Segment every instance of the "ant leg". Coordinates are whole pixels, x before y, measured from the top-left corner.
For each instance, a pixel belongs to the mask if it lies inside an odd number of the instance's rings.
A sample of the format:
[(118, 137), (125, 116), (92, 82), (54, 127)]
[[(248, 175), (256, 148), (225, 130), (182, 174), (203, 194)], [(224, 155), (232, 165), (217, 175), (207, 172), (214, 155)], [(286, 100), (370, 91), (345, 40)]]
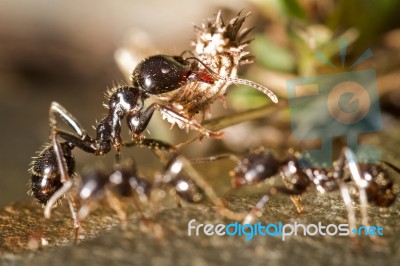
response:
[(166, 142), (155, 139), (134, 139), (130, 141), (123, 143), (123, 146), (127, 147), (136, 146), (136, 145), (140, 146), (144, 146), (151, 150), (161, 161), (162, 163), (166, 163), (170, 157), (161, 151), (165, 151), (169, 153), (167, 154), (173, 154), (177, 152), (177, 148), (174, 146)]
[(72, 180), (71, 182), (68, 174), (67, 165), (65, 159), (63, 155), (61, 146), (57, 139), (57, 132), (53, 130), (52, 135), (52, 141), (54, 152), (56, 156), (58, 168), (60, 173), (60, 180), (63, 185), (63, 186), (54, 193), (50, 198), (46, 204), (44, 212), (44, 214), (46, 218), (50, 218), (51, 214), (51, 209), (60, 198), (71, 189), (72, 185)]
[(352, 150), (346, 147), (344, 147), (342, 152), (342, 156), (347, 159), (347, 163), (351, 174), (351, 176), (356, 185), (359, 190), (359, 194), (360, 206), (361, 212), (362, 224), (368, 228), (369, 228), (368, 217), (368, 209), (367, 211), (368, 204), (368, 200), (366, 190), (366, 186), (367, 188), (368, 184), (366, 180), (362, 178), (361, 173), (361, 172), (356, 161), (356, 157)]
[[(73, 145), (78, 147), (84, 151), (91, 153), (96, 154), (98, 149), (94, 139), (90, 137), (80, 124), (77, 119), (62, 106), (56, 102), (52, 102), (50, 107), (49, 114), (49, 123), (52, 131), (53, 139), (53, 147), (55, 142), (54, 138), (54, 134), (56, 134), (55, 138), (58, 136), (62, 138)], [(77, 136), (68, 132), (61, 130), (57, 128), (57, 117), (58, 117), (74, 130)]]
[(182, 200), (180, 198), (180, 196), (179, 198), (176, 194), (175, 196), (175, 200), (178, 208), (182, 208)]
[(140, 200), (138, 198), (135, 191), (132, 196), (135, 207), (139, 213), (141, 219), (143, 223), (147, 226), (149, 226), (149, 222), (147, 218), (144, 214), (143, 208), (141, 206)]
[(78, 137), (75, 135), (65, 131), (58, 129), (54, 129), (53, 132), (56, 136), (61, 138), (68, 143), (80, 149), (85, 152), (93, 154), (98, 155), (98, 148), (94, 140), (89, 137), (88, 136), (83, 139)]
[(391, 163), (387, 161), (381, 160), (381, 162), (385, 164), (391, 168), (391, 169), (400, 174), (400, 168)]
[(347, 210), (348, 215), (348, 219), (350, 228), (355, 228), (356, 226), (356, 221), (354, 209), (352, 204), (352, 200), (349, 191), (348, 187), (346, 185), (343, 180), (345, 163), (345, 157), (342, 152), (342, 154), (339, 158), (337, 171), (336, 169), (334, 176), (338, 179), (338, 183), (341, 194)]
[(161, 226), (156, 222), (149, 221), (149, 220), (144, 214), (143, 207), (142, 209), (141, 204), (137, 196), (138, 196), (136, 192), (133, 195), (133, 200), (135, 207), (139, 213), (141, 219), (146, 229), (151, 230), (151, 231), (158, 240), (162, 240), (164, 236), (163, 230)]
[[(301, 196), (299, 195), (290, 195), (290, 198), (292, 202), (295, 206), (296, 209), (299, 214), (304, 210), (304, 206), (302, 204), (301, 200)], [(287, 188), (289, 188), (290, 184), (282, 171), (281, 170), (280, 174), (284, 183)]]
[(270, 197), (267, 193), (266, 195), (262, 196), (260, 200), (256, 203), (256, 206), (252, 209), (250, 213), (246, 215), (245, 219), (243, 220), (243, 224), (251, 224), (257, 218), (255, 217), (260, 217), (260, 216), (265, 205), (268, 201), (269, 201)]
[(349, 226), (351, 230), (355, 228), (356, 228), (356, 221), (354, 209), (353, 207), (351, 198), (348, 187), (345, 184), (342, 180), (338, 180), (340, 181), (338, 183), (341, 194), (346, 207), (349, 225)]
[(299, 195), (291, 195), (290, 198), (292, 202), (295, 206), (298, 214), (302, 213), (303, 209), (304, 211), (304, 206), (302, 204), (301, 200), (301, 196)]
[(75, 210), (74, 206), (74, 202), (71, 196), (69, 196), (68, 199), (67, 199), (71, 214), (72, 217), (74, 221), (74, 227), (75, 231), (74, 236), (74, 240), (75, 244), (78, 242), (79, 238), (79, 234), (80, 224), (79, 220), (77, 216), (77, 212)]
[(120, 221), (123, 225), (125, 224), (127, 220), (127, 216), (125, 211), (123, 209), (121, 203), (117, 198), (117, 197), (112, 194), (108, 189), (105, 189), (105, 196), (109, 206), (116, 212), (120, 220)]
[(44, 215), (48, 220), (51, 216), (51, 210), (57, 201), (61, 198), (72, 188), (73, 184), (71, 180), (67, 180), (69, 181), (64, 182), (62, 187), (55, 192), (50, 198), (46, 204), (44, 210)]
[[(356, 156), (352, 150), (345, 146), (342, 151), (341, 158), (342, 162), (344, 156), (347, 160), (347, 163), (353, 180), (356, 184), (356, 185), (359, 190), (359, 196), (360, 206), (362, 225), (369, 229), (368, 212), (368, 199), (366, 189), (369, 183), (362, 177), (361, 172), (356, 161)], [(386, 241), (378, 238), (374, 235), (368, 235), (371, 240), (378, 244), (386, 244)]]
[(256, 204), (256, 205), (246, 217), (243, 222), (243, 224), (248, 223), (252, 223), (255, 219), (261, 215), (262, 210), (271, 197), (279, 192), (290, 195), (292, 197), (298, 196), (298, 198), (303, 191), (296, 190), (292, 190), (286, 187), (280, 186), (278, 187), (273, 187), (267, 191), (267, 193), (261, 197), (261, 198)]
[(188, 161), (192, 164), (205, 163), (212, 162), (224, 159), (229, 159), (235, 162), (237, 162), (239, 159), (236, 155), (228, 153), (224, 154), (222, 154), (213, 156), (200, 158), (191, 159)]
[(200, 133), (200, 135), (196, 137), (191, 139), (175, 145), (175, 147), (179, 150), (186, 146), (187, 146), (197, 141), (197, 140), (201, 140), (202, 139), (202, 135)]
[[(247, 121), (257, 119), (262, 117), (271, 118), (273, 114), (279, 113), (283, 109), (278, 105), (266, 105), (266, 106), (236, 114), (224, 116), (204, 121), (205, 122), (201, 124), (209, 129), (209, 130), (214, 131), (220, 130), (228, 127), (234, 125)], [(183, 147), (200, 139), (203, 136), (197, 136), (180, 144), (175, 146), (179, 149)]]
[[(49, 122), (51, 129), (51, 140), (55, 155), (56, 155), (57, 163), (60, 174), (60, 181), (64, 185), (52, 195), (46, 204), (44, 214), (46, 218), (50, 218), (51, 214), (51, 209), (54, 205), (63, 195), (69, 191), (72, 186), (72, 183), (68, 174), (67, 165), (63, 155), (61, 145), (57, 139), (59, 136), (72, 145), (76, 146), (87, 152), (95, 153), (94, 141), (88, 136), (79, 123), (66, 109), (56, 102), (52, 102), (49, 111)], [(79, 137), (67, 132), (57, 129), (57, 116), (73, 129)]]
[(96, 201), (92, 200), (89, 200), (89, 201), (82, 204), (81, 205), (77, 213), (78, 220), (81, 221), (85, 220), (88, 215), (96, 208)]
[(66, 161), (63, 155), (61, 146), (57, 139), (57, 133), (58, 132), (54, 131), (52, 133), (52, 141), (54, 152), (56, 156), (58, 167), (60, 174), (60, 180), (63, 184), (64, 183), (69, 180)]
[(181, 122), (190, 128), (199, 132), (204, 135), (209, 137), (218, 138), (222, 136), (222, 132), (214, 132), (206, 129), (197, 122), (185, 117), (173, 110), (163, 105), (156, 103), (152, 103), (143, 113), (139, 113), (128, 115), (129, 126), (134, 138), (138, 138), (139, 134), (144, 131), (148, 124), (155, 110), (159, 110), (160, 112), (169, 116), (176, 120)]
[(163, 150), (167, 151), (171, 153), (176, 152), (176, 147), (166, 142), (160, 140), (154, 139), (135, 139), (129, 142), (125, 142), (121, 145), (125, 147), (140, 146), (144, 146), (152, 150)]
[(138, 198), (137, 192), (136, 191), (133, 195), (133, 200), (135, 207), (139, 213), (141, 219), (143, 223), (147, 229), (151, 230), (151, 231), (157, 239), (162, 240), (164, 236), (163, 230), (161, 226), (156, 222), (149, 221), (149, 219), (145, 216), (142, 206), (141, 208), (141, 203), (139, 199)]
[[(347, 186), (343, 180), (344, 170), (345, 157), (342, 154), (339, 159), (339, 163), (338, 168), (336, 171), (335, 176), (338, 180), (338, 185), (347, 211), (348, 221), (350, 229), (351, 230), (355, 228), (356, 228), (356, 221), (355, 212), (352, 203), (352, 201), (349, 190)], [(352, 236), (354, 235), (351, 236), (356, 246), (359, 247), (360, 245), (359, 241), (356, 235)]]
[(76, 118), (70, 113), (62, 106), (56, 102), (52, 102), (49, 111), (49, 123), (51, 128), (53, 129), (57, 127), (57, 122), (56, 117), (58, 117), (73, 129), (76, 133), (76, 134), (80, 136), (84, 135), (86, 131), (84, 130)]
[(185, 157), (174, 154), (171, 158), (166, 167), (166, 171), (163, 178), (167, 180), (171, 180), (183, 170), (187, 173), (188, 177), (192, 179), (198, 187), (203, 190), (205, 194), (218, 209), (219, 214), (231, 220), (241, 221), (245, 218), (245, 214), (241, 213), (237, 213), (230, 210), (226, 208), (222, 200), (217, 196), (212, 188), (198, 173), (191, 165), (189, 161)]
[[(63, 138), (72, 145), (77, 146), (88, 152), (95, 153), (96, 149), (93, 147), (94, 143), (84, 139), (88, 137), (86, 134), (82, 134), (83, 138), (82, 139), (70, 133), (62, 131), (57, 129), (53, 123), (51, 138), (54, 152), (56, 156), (58, 168), (60, 175), (60, 181), (62, 185), (50, 198), (46, 204), (44, 211), (44, 216), (49, 219), (51, 215), (51, 210), (55, 203), (60, 199), (72, 188), (73, 184), (69, 176), (67, 168), (67, 164), (64, 156), (62, 150), (62, 148), (57, 138), (59, 136)], [(75, 235), (75, 244), (78, 240), (80, 226), (78, 217), (73, 205), (73, 200), (69, 195), (68, 199), (68, 203), (74, 223)], [(76, 120), (71, 118), (72, 124), (77, 125)], [(57, 105), (52, 104), (52, 108)], [(61, 113), (65, 115), (65, 112)], [(70, 116), (65, 116), (64, 118)], [(75, 128), (79, 129), (78, 127)]]

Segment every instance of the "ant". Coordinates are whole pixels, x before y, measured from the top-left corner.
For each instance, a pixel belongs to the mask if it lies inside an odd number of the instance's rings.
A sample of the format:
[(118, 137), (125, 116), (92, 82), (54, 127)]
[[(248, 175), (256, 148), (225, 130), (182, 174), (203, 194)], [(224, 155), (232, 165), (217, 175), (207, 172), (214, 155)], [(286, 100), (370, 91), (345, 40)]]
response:
[(181, 207), (180, 200), (195, 204), (204, 202), (206, 198), (206, 194), (203, 189), (198, 185), (185, 173), (181, 169), (182, 161), (177, 157), (172, 157), (165, 170), (163, 175), (159, 176), (153, 183), (139, 175), (136, 166), (132, 160), (127, 160), (122, 163), (116, 163), (113, 170), (108, 173), (97, 169), (89, 171), (82, 176), (82, 181), (79, 187), (77, 196), (81, 206), (77, 213), (78, 220), (84, 220), (94, 207), (94, 204), (103, 198), (106, 198), (110, 206), (119, 216), (122, 222), (126, 220), (126, 215), (119, 204), (119, 200), (114, 198), (114, 194), (120, 198), (133, 198), (136, 209), (140, 212), (142, 220), (148, 223), (144, 215), (141, 206), (143, 204), (149, 203), (152, 198), (152, 192), (158, 189), (165, 190), (171, 188), (179, 206)]
[[(49, 218), (53, 207), (66, 195), (74, 224), (76, 243), (79, 236), (80, 222), (84, 220), (100, 200), (105, 198), (110, 206), (118, 215), (121, 222), (126, 222), (126, 215), (120, 203), (121, 198), (131, 198), (145, 225), (149, 227), (149, 222), (143, 213), (142, 205), (150, 202), (152, 191), (172, 189), (173, 193), (179, 206), (181, 206), (180, 200), (195, 204), (205, 202), (206, 197), (213, 202), (222, 216), (235, 220), (242, 220), (244, 215), (231, 211), (225, 207), (221, 199), (216, 195), (214, 191), (190, 165), (189, 161), (174, 151), (172, 146), (168, 151), (170, 155), (166, 163), (162, 174), (157, 177), (153, 183), (138, 175), (136, 166), (131, 160), (120, 164), (120, 157), (116, 156), (116, 161), (113, 171), (107, 172), (97, 169), (89, 171), (82, 175), (80, 185), (76, 186), (78, 193), (74, 196), (67, 192), (74, 186), (75, 166), (75, 161), (71, 151), (74, 147), (63, 141), (60, 145), (67, 166), (67, 170), (71, 178), (62, 184), (58, 169), (57, 156), (52, 145), (47, 145), (37, 158), (31, 169), (32, 173), (32, 184), (31, 193), (40, 203), (45, 204), (45, 217)], [(143, 144), (149, 146), (156, 140), (146, 139)], [(75, 212), (74, 203), (76, 199), (80, 204), (80, 208)], [(167, 144), (163, 143), (165, 148)]]
[[(143, 143), (142, 134), (150, 121), (153, 113), (157, 110), (182, 127), (193, 129), (209, 137), (220, 137), (221, 133), (207, 130), (197, 122), (191, 119), (193, 112), (186, 112), (188, 116), (182, 115), (180, 111), (189, 109), (178, 104), (178, 108), (174, 103), (181, 103), (176, 95), (185, 95), (187, 101), (196, 105), (196, 113), (200, 110), (204, 110), (213, 100), (217, 94), (223, 92), (230, 83), (243, 84), (256, 88), (270, 97), (275, 103), (278, 99), (270, 90), (252, 81), (235, 78), (237, 67), (248, 62), (247, 52), (242, 51), (250, 41), (243, 41), (249, 30), (238, 32), (245, 18), (235, 17), (227, 26), (223, 23), (220, 12), (215, 23), (209, 23), (200, 30), (198, 38), (204, 41), (202, 48), (196, 47), (200, 58), (194, 57), (185, 58), (181, 56), (158, 55), (150, 56), (138, 64), (132, 73), (132, 86), (126, 85), (120, 85), (106, 92), (108, 113), (97, 125), (95, 137), (90, 136), (75, 117), (57, 102), (52, 102), (49, 111), (49, 124), (51, 131), (51, 144), (47, 145), (32, 162), (31, 192), (38, 202), (45, 205), (45, 216), (49, 218), (51, 209), (71, 187), (69, 180), (73, 178), (73, 170), (75, 166), (75, 161), (71, 152), (76, 147), (86, 152), (98, 156), (107, 154), (114, 147), (119, 157), (122, 144), (121, 131), (122, 120), (126, 118), (130, 133), (135, 142)], [(212, 40), (203, 40), (202, 35), (212, 33), (225, 41), (219, 44), (226, 48), (211, 50)], [(144, 103), (150, 96), (163, 97), (175, 91), (175, 96), (162, 103), (154, 102), (144, 109)], [(168, 149), (171, 147), (160, 141), (154, 140), (147, 144), (152, 149)], [(73, 130), (73, 134), (58, 127), (57, 119), (61, 120)], [(230, 51), (230, 54), (218, 53), (223, 50)], [(73, 208), (72, 200), (68, 198), (69, 206)], [(216, 65), (219, 71), (215, 73)], [(218, 61), (209, 61), (213, 58)]]
[[(267, 88), (252, 81), (238, 78), (237, 73), (241, 66), (252, 63), (252, 57), (246, 49), (251, 41), (245, 38), (253, 28), (245, 28), (241, 30), (243, 23), (250, 13), (242, 18), (240, 13), (225, 24), (220, 10), (214, 20), (210, 19), (203, 23), (201, 27), (195, 27), (196, 33), (196, 39), (192, 42), (193, 50), (185, 51), (180, 57), (167, 57), (174, 61), (174, 68), (170, 67), (164, 55), (149, 57), (147, 61), (142, 61), (131, 76), (132, 84), (139, 83), (147, 92), (163, 102), (184, 117), (191, 118), (202, 111), (203, 118), (213, 102), (218, 98), (223, 100), (227, 89), (230, 84), (240, 84), (253, 87), (269, 97), (275, 103), (279, 102), (277, 96)], [(170, 113), (163, 112), (163, 119), (184, 129), (187, 125)], [(117, 61), (124, 66), (122, 71), (131, 74), (125, 62), (126, 57), (118, 56)], [(188, 53), (192, 57), (182, 58), (184, 53)], [(149, 80), (157, 76), (157, 84)], [(146, 72), (141, 68), (147, 68)], [(187, 82), (188, 79), (195, 82)], [(167, 76), (169, 81), (164, 80)], [(125, 54), (130, 52), (124, 50)]]
[[(206, 158), (193, 159), (190, 163), (200, 163), (218, 160), (225, 158), (229, 158), (237, 162), (234, 170), (230, 172), (233, 187), (238, 188), (245, 185), (258, 184), (280, 173), (284, 182), (285, 186), (275, 186), (269, 189), (261, 199), (256, 203), (256, 207), (248, 214), (242, 223), (251, 223), (260, 213), (265, 205), (274, 194), (281, 193), (290, 195), (299, 213), (303, 210), (299, 196), (306, 192), (310, 186), (315, 187), (318, 192), (323, 194), (337, 190), (339, 189), (347, 210), (349, 225), (350, 228), (355, 228), (356, 224), (355, 213), (353, 209), (351, 195), (347, 184), (352, 180), (357, 190), (360, 203), (362, 223), (364, 226), (369, 227), (367, 209), (368, 203), (381, 207), (390, 207), (394, 202), (398, 191), (388, 173), (380, 164), (364, 163), (365, 164), (358, 163), (354, 152), (348, 147), (343, 148), (338, 160), (334, 164), (333, 169), (309, 167), (301, 168), (300, 165), (311, 165), (309, 159), (305, 157), (301, 157), (297, 154), (292, 154), (286, 158), (281, 160), (274, 155), (272, 151), (260, 147), (250, 151), (247, 155), (240, 159), (234, 155), (228, 154), (223, 154)], [(400, 173), (400, 169), (388, 162), (381, 161), (398, 173)]]

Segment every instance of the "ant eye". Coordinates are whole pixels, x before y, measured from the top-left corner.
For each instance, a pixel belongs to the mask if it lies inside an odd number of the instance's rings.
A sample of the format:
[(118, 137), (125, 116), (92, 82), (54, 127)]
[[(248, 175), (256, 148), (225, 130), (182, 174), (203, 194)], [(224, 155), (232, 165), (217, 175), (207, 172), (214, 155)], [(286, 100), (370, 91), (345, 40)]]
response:
[(187, 82), (187, 77), (190, 71), (188, 63), (182, 58), (163, 55), (150, 56), (144, 60), (137, 66), (132, 75), (133, 80), (137, 81), (138, 85), (149, 94), (155, 95), (172, 91), (179, 88)]

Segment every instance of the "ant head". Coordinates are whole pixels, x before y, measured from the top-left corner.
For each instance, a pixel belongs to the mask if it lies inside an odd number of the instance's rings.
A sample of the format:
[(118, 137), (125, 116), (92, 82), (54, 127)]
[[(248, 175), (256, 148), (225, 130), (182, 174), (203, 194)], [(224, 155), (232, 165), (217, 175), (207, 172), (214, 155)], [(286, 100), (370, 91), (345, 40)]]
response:
[(151, 56), (143, 60), (134, 70), (132, 76), (133, 84), (139, 87), (148, 93), (154, 95), (170, 92), (179, 88), (191, 81), (194, 80), (205, 82), (213, 82), (209, 74), (201, 80), (204, 75), (193, 72), (192, 69), (193, 65), (191, 65), (189, 61), (180, 56), (154, 55), (156, 56)]
[[(211, 84), (218, 80), (234, 84), (239, 84), (252, 87), (260, 91), (270, 97), (273, 102), (277, 103), (278, 99), (276, 95), (267, 88), (257, 83), (247, 80), (236, 78), (226, 77), (220, 76), (202, 61), (195, 57), (184, 58), (181, 56), (155, 55), (144, 59), (135, 69), (132, 74), (132, 81), (133, 85), (152, 95), (156, 95), (173, 91), (183, 86), (189, 82), (201, 82)], [(188, 60), (194, 60), (198, 62), (196, 64), (192, 63)], [(205, 68), (203, 69), (198, 69), (199, 64)]]
[(253, 150), (242, 159), (237, 162), (237, 166), (235, 168), (231, 173), (234, 188), (249, 184), (256, 184), (268, 178), (273, 176), (278, 173), (281, 164), (272, 153), (271, 151), (262, 148), (258, 148)]

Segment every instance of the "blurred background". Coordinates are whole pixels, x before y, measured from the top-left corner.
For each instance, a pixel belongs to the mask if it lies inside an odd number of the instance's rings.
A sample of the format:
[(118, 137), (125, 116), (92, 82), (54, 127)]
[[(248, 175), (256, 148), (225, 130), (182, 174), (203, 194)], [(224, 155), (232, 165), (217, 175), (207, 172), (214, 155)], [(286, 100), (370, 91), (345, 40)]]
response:
[[(400, 108), (400, 20), (398, 16), (400, 1), (293, 0), (287, 1), (272, 0), (232, 1), (158, 1), (154, 0), (140, 1), (131, 0), (101, 1), (0, 0), (0, 148), (0, 206), (29, 197), (26, 194), (29, 177), (28, 169), (31, 158), (48, 139), (48, 109), (52, 101), (59, 102), (77, 117), (83, 126), (93, 133), (91, 127), (106, 113), (102, 105), (105, 90), (125, 78), (113, 58), (117, 48), (128, 45), (127, 36), (134, 29), (148, 36), (156, 53), (178, 54), (190, 48), (190, 41), (194, 39), (193, 25), (200, 25), (203, 20), (214, 16), (219, 9), (224, 9), (224, 17), (229, 19), (243, 9), (246, 14), (249, 10), (253, 13), (246, 23), (247, 27), (255, 26), (252, 35), (255, 39), (250, 48), (255, 58), (255, 63), (243, 69), (240, 75), (264, 84), (274, 90), (285, 104), (285, 88), (287, 79), (333, 72), (329, 65), (317, 59), (316, 52), (320, 52), (335, 65), (341, 65), (339, 38), (348, 42), (346, 62), (353, 62), (369, 47), (373, 52), (373, 57), (359, 65), (360, 69), (371, 68), (377, 71), (379, 94), (385, 131), (397, 120)], [(274, 117), (245, 123), (226, 130), (224, 141), (205, 141), (199, 145), (200, 149), (189, 148), (185, 151), (196, 156), (226, 151), (242, 152), (250, 147), (261, 144), (273, 147), (288, 147), (298, 145), (290, 138), (290, 120), (288, 110), (280, 108)], [(269, 100), (251, 88), (233, 88), (227, 99), (228, 110), (224, 110), (218, 101), (213, 109), (213, 116), (238, 112), (269, 104)], [(168, 130), (170, 125), (154, 121), (150, 128), (151, 136), (160, 138), (177, 143), (187, 139), (187, 135)], [(98, 163), (102, 159), (76, 151), (78, 170), (86, 165)], [(138, 164), (147, 167), (153, 165), (150, 159), (140, 156)], [(134, 149), (131, 154), (143, 153), (143, 149)], [(111, 165), (113, 156), (109, 155), (105, 161)], [(137, 47), (138, 51), (144, 47)]]

